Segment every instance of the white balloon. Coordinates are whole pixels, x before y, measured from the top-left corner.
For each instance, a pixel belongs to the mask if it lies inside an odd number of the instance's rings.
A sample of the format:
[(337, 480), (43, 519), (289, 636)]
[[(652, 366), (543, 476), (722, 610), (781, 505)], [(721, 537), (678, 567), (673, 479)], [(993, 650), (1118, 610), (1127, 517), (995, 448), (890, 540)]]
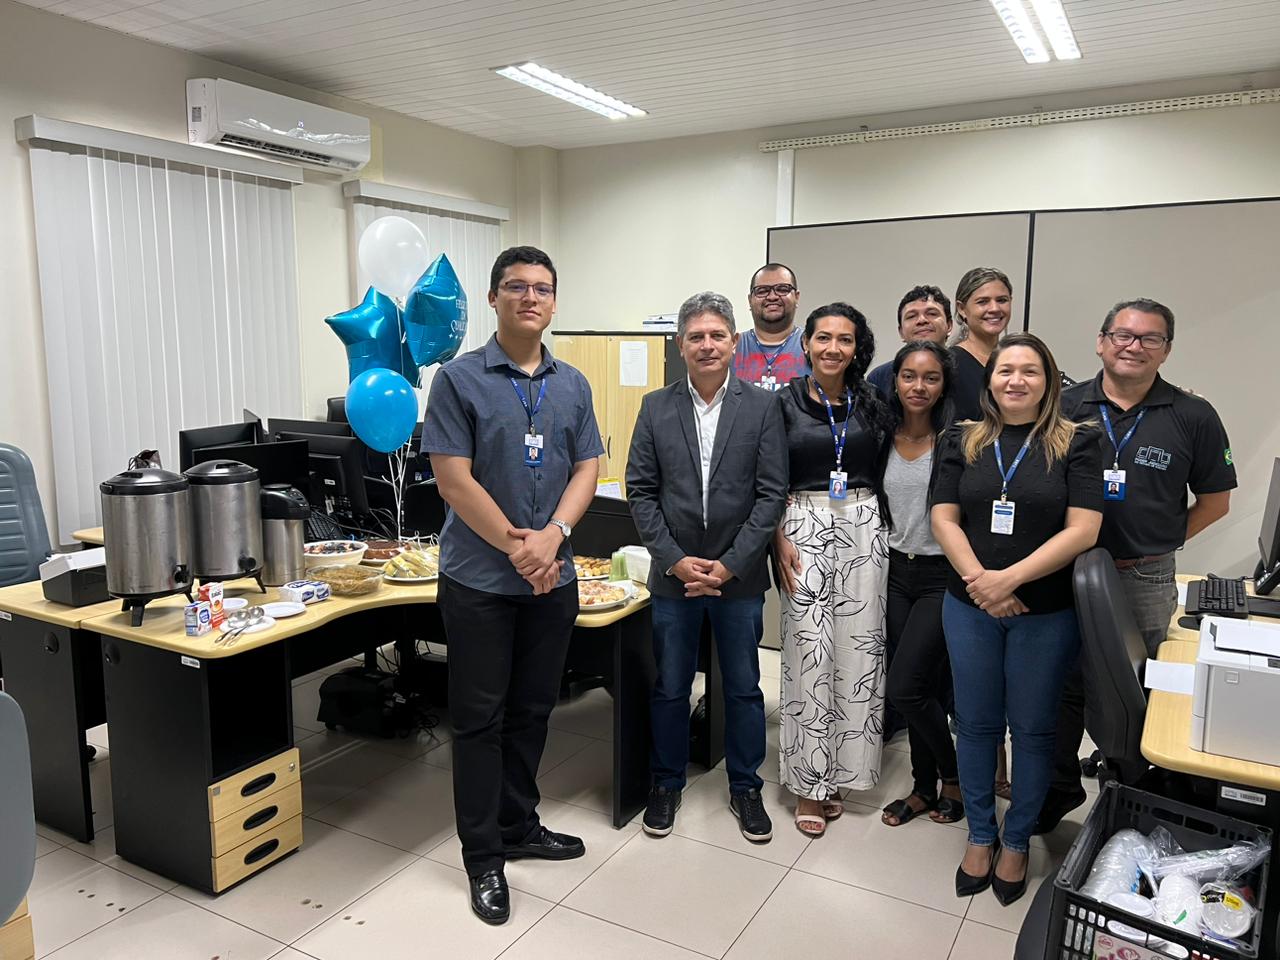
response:
[(411, 221), (399, 216), (385, 216), (371, 222), (360, 237), (358, 252), (359, 262), (374, 289), (402, 302), (430, 263), (428, 248), (423, 232)]

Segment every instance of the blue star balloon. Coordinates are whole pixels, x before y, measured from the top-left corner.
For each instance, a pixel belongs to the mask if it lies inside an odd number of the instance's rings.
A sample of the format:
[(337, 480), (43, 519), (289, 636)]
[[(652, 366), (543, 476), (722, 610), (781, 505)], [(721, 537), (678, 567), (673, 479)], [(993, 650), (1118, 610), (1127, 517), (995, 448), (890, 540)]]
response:
[(361, 304), (341, 313), (325, 318), (326, 322), (345, 345), (349, 364), (349, 383), (365, 371), (376, 368), (387, 368), (400, 374), (414, 387), (420, 386), (420, 371), (401, 336), (400, 321), (394, 300), (369, 287)]
[(467, 323), (467, 298), (455, 271), (446, 255), (440, 254), (413, 286), (407, 299), (404, 314), (405, 331), (409, 350), (413, 359), (420, 367), (445, 362), (453, 358), (465, 336)]

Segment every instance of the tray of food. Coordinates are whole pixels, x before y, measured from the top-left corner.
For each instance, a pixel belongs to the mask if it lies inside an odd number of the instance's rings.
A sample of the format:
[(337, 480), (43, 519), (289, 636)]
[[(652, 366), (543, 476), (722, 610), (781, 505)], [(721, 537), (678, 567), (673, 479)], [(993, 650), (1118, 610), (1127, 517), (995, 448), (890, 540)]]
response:
[(439, 565), (438, 546), (432, 545), (419, 548), (406, 548), (385, 562), (380, 569), (386, 581), (394, 583), (419, 583), (434, 582), (438, 577)]
[(611, 559), (574, 555), (573, 559), (576, 575), (579, 580), (600, 580), (607, 579), (611, 570)]
[(580, 611), (584, 613), (592, 613), (620, 607), (630, 601), (636, 594), (635, 585), (629, 581), (607, 582), (600, 580), (579, 580), (578, 586)]
[(411, 547), (412, 543), (408, 541), (390, 540), (369, 540), (367, 544), (367, 548), (360, 562), (366, 566), (381, 568), (385, 563)]
[(359, 563), (363, 558), (368, 546), (365, 542), (352, 540), (321, 540), (304, 544), (303, 552), (307, 564), (321, 564), (333, 566)]
[(383, 575), (380, 570), (367, 568), (355, 563), (333, 564), (307, 568), (307, 577), (328, 584), (332, 593), (337, 596), (358, 596), (373, 593), (382, 581)]

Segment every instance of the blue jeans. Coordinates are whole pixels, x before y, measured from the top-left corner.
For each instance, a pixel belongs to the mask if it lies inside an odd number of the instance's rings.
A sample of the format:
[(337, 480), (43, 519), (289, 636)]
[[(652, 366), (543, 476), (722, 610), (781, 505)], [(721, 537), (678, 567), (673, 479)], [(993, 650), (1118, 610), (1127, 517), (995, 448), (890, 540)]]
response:
[(1012, 736), (1013, 795), (1003, 826), (1003, 844), (1011, 851), (1024, 853), (1048, 789), (1052, 773), (1058, 703), (1067, 670), (1076, 662), (1080, 641), (1074, 608), (1046, 614), (1025, 614), (1015, 617), (995, 618), (947, 593), (943, 603), (943, 623), (954, 678), (957, 737), (957, 764), (969, 827), (969, 843), (990, 846), (997, 834), (993, 788), (997, 746), (1004, 742), (1006, 719)]
[(698, 660), (699, 640), (704, 614), (710, 616), (724, 687), (726, 764), (731, 794), (763, 787), (757, 772), (765, 757), (765, 717), (757, 648), (763, 632), (763, 597), (739, 599), (716, 597), (678, 598), (652, 597), (653, 640), (657, 674), (651, 701), (652, 742), (651, 769), (655, 785), (683, 789), (689, 751), (690, 694)]

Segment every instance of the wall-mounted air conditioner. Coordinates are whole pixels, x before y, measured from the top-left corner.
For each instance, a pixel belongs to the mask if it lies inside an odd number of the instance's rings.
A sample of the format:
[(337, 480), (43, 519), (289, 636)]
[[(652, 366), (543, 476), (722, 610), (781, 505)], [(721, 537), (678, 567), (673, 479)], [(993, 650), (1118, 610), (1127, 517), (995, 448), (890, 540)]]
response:
[(366, 118), (222, 79), (187, 80), (187, 98), (189, 143), (216, 144), (264, 153), (287, 160), (347, 171), (357, 171), (370, 161), (371, 125)]

